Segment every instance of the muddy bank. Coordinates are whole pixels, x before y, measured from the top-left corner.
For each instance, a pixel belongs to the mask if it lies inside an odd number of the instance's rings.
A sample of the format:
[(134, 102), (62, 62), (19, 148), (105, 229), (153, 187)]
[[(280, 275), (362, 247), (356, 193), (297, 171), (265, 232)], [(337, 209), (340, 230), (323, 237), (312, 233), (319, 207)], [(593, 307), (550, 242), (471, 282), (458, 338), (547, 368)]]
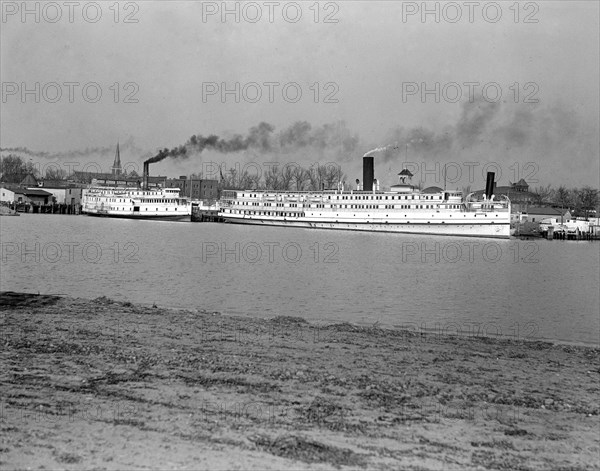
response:
[(594, 348), (472, 337), (443, 337), (345, 324), (317, 325), (298, 318), (255, 319), (231, 317), (204, 311), (180, 311), (118, 303), (105, 298), (89, 300), (3, 293), (0, 300), (1, 340), (0, 397), (2, 437), (0, 460), (1, 469), (333, 469), (600, 469), (598, 384), (600, 377), (599, 349)]

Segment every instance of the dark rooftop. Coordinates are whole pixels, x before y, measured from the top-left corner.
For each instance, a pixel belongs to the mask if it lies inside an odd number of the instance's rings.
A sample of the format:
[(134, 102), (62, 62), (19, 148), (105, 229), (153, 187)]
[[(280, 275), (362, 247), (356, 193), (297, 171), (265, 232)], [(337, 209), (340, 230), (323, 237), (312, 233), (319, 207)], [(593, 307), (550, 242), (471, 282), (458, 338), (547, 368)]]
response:
[(569, 210), (567, 209), (561, 210), (560, 208), (544, 207), (527, 207), (527, 213), (533, 215), (553, 215), (560, 216), (562, 213), (563, 215)]
[(21, 194), (27, 196), (41, 196), (45, 197), (48, 196), (52, 196), (52, 193), (43, 190), (33, 189), (29, 189), (26, 188), (22, 189), (16, 189), (12, 191), (17, 194)]
[(424, 193), (428, 194), (431, 193), (439, 193), (445, 191), (441, 188), (436, 186), (433, 186), (426, 188), (421, 192)]

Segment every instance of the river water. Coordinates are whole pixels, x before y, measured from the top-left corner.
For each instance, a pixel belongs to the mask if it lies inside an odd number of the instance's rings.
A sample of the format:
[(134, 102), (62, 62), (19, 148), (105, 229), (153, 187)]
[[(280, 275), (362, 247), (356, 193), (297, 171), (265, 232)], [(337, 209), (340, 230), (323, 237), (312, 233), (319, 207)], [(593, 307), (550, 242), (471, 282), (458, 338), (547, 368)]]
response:
[(122, 301), (257, 317), (300, 316), (319, 323), (347, 322), (449, 334), (498, 336), (597, 345), (600, 341), (600, 256), (597, 242), (497, 240), (478, 238), (439, 237), (215, 224), (95, 218), (83, 216), (23, 214), (19, 217), (2, 217), (0, 232), (2, 247), (0, 289), (93, 298), (104, 296)]

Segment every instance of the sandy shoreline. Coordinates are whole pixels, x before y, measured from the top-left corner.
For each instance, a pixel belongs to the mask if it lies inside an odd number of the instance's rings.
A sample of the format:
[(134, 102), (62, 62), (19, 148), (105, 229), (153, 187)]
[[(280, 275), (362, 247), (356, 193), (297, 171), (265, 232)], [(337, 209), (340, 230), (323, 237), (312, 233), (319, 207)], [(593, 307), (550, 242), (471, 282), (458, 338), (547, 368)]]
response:
[(224, 316), (210, 312), (160, 309), (110, 301), (2, 295), (1, 442), (0, 466), (4, 469), (330, 469), (600, 469), (599, 410), (600, 349), (596, 348), (523, 341), (432, 336), (345, 324), (318, 326), (297, 318), (255, 319)]

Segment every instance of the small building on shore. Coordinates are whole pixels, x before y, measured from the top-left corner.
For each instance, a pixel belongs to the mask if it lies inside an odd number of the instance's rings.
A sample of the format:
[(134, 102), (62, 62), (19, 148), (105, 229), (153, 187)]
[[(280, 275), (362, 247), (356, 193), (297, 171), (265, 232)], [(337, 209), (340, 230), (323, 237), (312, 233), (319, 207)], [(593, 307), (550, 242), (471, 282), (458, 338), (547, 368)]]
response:
[[(505, 196), (509, 198), (511, 202), (511, 213), (516, 214), (527, 211), (528, 208), (534, 205), (538, 204), (539, 196), (536, 194), (529, 191), (529, 186), (524, 179), (520, 179), (517, 183), (512, 183), (508, 186), (498, 186), (494, 185), (493, 193), (498, 200), (501, 196)], [(473, 192), (475, 196), (480, 198), (485, 193), (485, 189)]]
[(30, 173), (21, 181), (20, 186), (24, 188), (30, 187), (34, 187), (38, 186), (38, 181), (33, 174)]
[(14, 189), (14, 198), (13, 202), (18, 203), (31, 203), (35, 205), (46, 205), (52, 202), (52, 193), (44, 190), (38, 189), (23, 188), (19, 189)]
[(5, 203), (10, 203), (15, 202), (15, 192), (19, 189), (18, 185), (8, 184), (2, 184), (0, 187), (0, 202)]
[(53, 195), (52, 202), (60, 204), (73, 205), (77, 205), (81, 204), (82, 194), (85, 185), (64, 181), (59, 181), (45, 180), (40, 182), (39, 187)]
[(180, 176), (179, 178), (167, 179), (165, 183), (165, 187), (170, 188), (180, 188), (180, 196), (186, 196), (192, 200), (201, 200), (205, 201), (210, 200), (215, 200), (219, 197), (217, 180), (205, 179), (188, 178), (185, 176)]
[(522, 211), (520, 217), (520, 222), (529, 222), (538, 223), (546, 219), (553, 219), (566, 222), (572, 219), (572, 215), (568, 209), (555, 208), (549, 207), (530, 207), (525, 210), (527, 211)]

